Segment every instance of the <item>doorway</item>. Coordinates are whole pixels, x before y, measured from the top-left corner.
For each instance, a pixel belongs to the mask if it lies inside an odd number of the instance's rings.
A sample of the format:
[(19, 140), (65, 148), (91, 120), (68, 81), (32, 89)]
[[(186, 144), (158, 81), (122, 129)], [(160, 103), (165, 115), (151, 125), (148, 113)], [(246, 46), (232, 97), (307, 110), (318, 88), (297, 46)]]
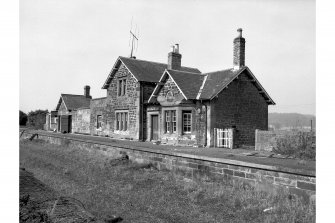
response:
[(68, 133), (71, 133), (72, 131), (72, 115), (69, 115), (68, 118)]
[(158, 140), (158, 115), (151, 115), (151, 140)]

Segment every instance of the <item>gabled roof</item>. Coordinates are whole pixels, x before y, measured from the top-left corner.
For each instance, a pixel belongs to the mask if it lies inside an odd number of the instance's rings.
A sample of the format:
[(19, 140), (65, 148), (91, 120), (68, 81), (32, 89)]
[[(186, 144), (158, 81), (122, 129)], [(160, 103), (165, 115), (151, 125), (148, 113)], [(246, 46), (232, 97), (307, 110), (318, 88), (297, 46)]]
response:
[(274, 105), (275, 103), (268, 94), (253, 74), (248, 67), (245, 66), (237, 70), (233, 69), (229, 69), (213, 72), (203, 74), (186, 72), (173, 70), (166, 70), (163, 74), (159, 81), (163, 84), (158, 84), (154, 90), (149, 100), (149, 103), (152, 102), (152, 98), (158, 94), (163, 85), (164, 78), (168, 73), (171, 77), (178, 87), (186, 99), (209, 100), (213, 99), (217, 95), (229, 85), (233, 81), (244, 71), (246, 71), (252, 81), (255, 85), (259, 92), (264, 98), (268, 104)]
[(164, 85), (166, 78), (167, 74), (170, 77), (177, 86), (179, 90), (182, 94), (186, 100), (191, 99), (196, 99), (199, 89), (202, 84), (204, 79), (204, 75), (197, 73), (188, 72), (177, 70), (168, 70), (166, 69), (163, 73), (159, 81), (162, 84), (157, 84), (153, 92), (148, 101), (149, 103), (153, 101), (152, 100), (153, 96), (157, 96), (160, 90)]
[(233, 69), (229, 69), (207, 73), (203, 74), (207, 76), (207, 77), (200, 95), (199, 99), (210, 99), (217, 94), (222, 90), (237, 76), (238, 76), (242, 69), (235, 70), (232, 68)]
[(196, 99), (197, 95), (202, 84), (205, 76), (198, 73), (193, 73), (180, 71), (174, 70), (167, 70), (166, 72), (170, 75), (179, 88), (186, 97), (186, 99)]
[(87, 98), (86, 96), (82, 95), (65, 94), (61, 94), (61, 97), (56, 108), (58, 111), (61, 104), (61, 103), (63, 100), (65, 105), (67, 109), (68, 110), (75, 110), (81, 108), (89, 108), (90, 106), (90, 102), (91, 98)]
[[(112, 70), (111, 71), (102, 88), (103, 89), (107, 89), (114, 75), (118, 69), (121, 64), (122, 63), (136, 79), (138, 81), (150, 82), (154, 82), (157, 83), (165, 69), (167, 69), (167, 64), (149, 61), (147, 61), (136, 59), (124, 57), (119, 57), (114, 65)], [(181, 67), (181, 71), (200, 73), (199, 69), (187, 67)]]
[(212, 99), (228, 86), (231, 82), (235, 80), (243, 71), (247, 71), (248, 76), (249, 75), (259, 92), (264, 98), (268, 104), (275, 105), (275, 103), (268, 94), (247, 66), (245, 66), (237, 70), (231, 69), (229, 69), (205, 74), (203, 75), (207, 75), (207, 78), (200, 96), (199, 99)]

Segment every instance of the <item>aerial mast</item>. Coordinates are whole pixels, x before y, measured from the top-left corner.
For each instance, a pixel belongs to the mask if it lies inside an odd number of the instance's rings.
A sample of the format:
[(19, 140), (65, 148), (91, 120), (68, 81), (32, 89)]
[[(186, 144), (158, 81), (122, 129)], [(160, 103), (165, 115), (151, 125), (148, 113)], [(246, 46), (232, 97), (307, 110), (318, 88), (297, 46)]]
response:
[(135, 31), (132, 31), (132, 19), (131, 22), (130, 35), (131, 45), (131, 49), (130, 58), (135, 58), (134, 55), (135, 48), (137, 52), (138, 45), (138, 42), (139, 30), (137, 30), (137, 26), (135, 26)]

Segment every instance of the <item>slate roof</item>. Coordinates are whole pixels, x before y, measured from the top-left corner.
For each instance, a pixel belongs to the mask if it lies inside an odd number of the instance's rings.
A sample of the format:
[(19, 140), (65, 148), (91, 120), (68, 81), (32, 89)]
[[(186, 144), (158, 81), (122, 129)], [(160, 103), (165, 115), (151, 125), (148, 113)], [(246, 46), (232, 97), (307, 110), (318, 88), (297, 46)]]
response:
[[(135, 77), (138, 81), (150, 82), (154, 82), (157, 83), (165, 69), (167, 69), (167, 65), (168, 64), (155, 62), (136, 59), (131, 58), (123, 57), (120, 56), (117, 60), (113, 68), (104, 84), (102, 88), (107, 89), (114, 75), (121, 63), (122, 62), (129, 70)], [(181, 66), (181, 71), (191, 72), (196, 73), (202, 73), (196, 68), (185, 67)]]
[[(266, 100), (268, 104), (275, 104), (274, 102), (266, 92), (265, 90), (257, 80), (248, 67), (245, 66), (237, 70), (232, 68), (208, 73), (193, 73), (174, 70), (166, 70), (161, 77), (160, 82), (162, 82), (163, 77), (168, 73), (182, 92), (187, 99), (208, 100), (212, 99), (219, 93), (228, 86), (228, 84), (241, 74), (245, 69), (252, 78), (257, 86), (257, 87), (262, 95)], [(152, 96), (157, 95), (163, 85), (157, 85), (149, 100), (150, 103)]]
[(232, 68), (233, 69), (229, 69), (203, 74), (207, 76), (206, 82), (204, 84), (200, 97), (200, 99), (210, 99), (217, 94), (227, 86), (240, 72), (243, 68), (239, 69), (240, 70), (235, 70)]
[(68, 110), (75, 110), (81, 108), (89, 108), (90, 106), (90, 102), (91, 98), (87, 98), (86, 96), (82, 95), (65, 94), (61, 94), (61, 98), (57, 106), (56, 110), (58, 110), (61, 102), (61, 100), (63, 100)]
[(197, 95), (202, 84), (205, 76), (198, 73), (193, 73), (180, 71), (174, 70), (167, 70), (168, 72), (181, 90), (184, 95), (189, 99), (196, 99)]

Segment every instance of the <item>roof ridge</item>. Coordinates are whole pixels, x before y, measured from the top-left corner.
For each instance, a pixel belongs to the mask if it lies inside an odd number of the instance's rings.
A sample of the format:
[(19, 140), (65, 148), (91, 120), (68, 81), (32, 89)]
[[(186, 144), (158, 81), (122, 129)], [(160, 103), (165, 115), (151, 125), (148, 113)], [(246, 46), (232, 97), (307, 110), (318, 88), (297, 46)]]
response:
[(190, 73), (193, 74), (202, 75), (202, 73), (199, 73), (187, 71), (178, 70), (172, 69), (165, 69), (169, 71), (174, 71), (186, 73)]
[[(167, 65), (167, 63), (165, 63), (153, 61), (146, 60), (140, 59), (130, 58), (128, 57), (118, 56), (122, 59), (127, 59), (135, 61), (138, 61), (147, 62), (159, 64), (168, 66)], [(200, 71), (198, 68), (186, 66), (182, 66), (180, 67), (187, 68), (191, 68), (196, 69)]]
[[(226, 71), (235, 69), (233, 68), (229, 68), (227, 69), (220, 70), (209, 72), (203, 73), (201, 74), (206, 75), (214, 73)], [(236, 71), (238, 71), (237, 69)]]
[(108, 97), (100, 97), (98, 98), (91, 99), (93, 100), (104, 99)]
[(61, 96), (65, 95), (70, 96), (78, 96), (87, 97), (85, 95), (81, 95), (71, 94), (67, 94), (61, 93)]
[(127, 57), (119, 56), (122, 60), (122, 58), (126, 59), (129, 59), (135, 61), (140, 61), (154, 63), (165, 65), (166, 65), (168, 64), (164, 63), (152, 61), (140, 59), (135, 58), (137, 59)]

